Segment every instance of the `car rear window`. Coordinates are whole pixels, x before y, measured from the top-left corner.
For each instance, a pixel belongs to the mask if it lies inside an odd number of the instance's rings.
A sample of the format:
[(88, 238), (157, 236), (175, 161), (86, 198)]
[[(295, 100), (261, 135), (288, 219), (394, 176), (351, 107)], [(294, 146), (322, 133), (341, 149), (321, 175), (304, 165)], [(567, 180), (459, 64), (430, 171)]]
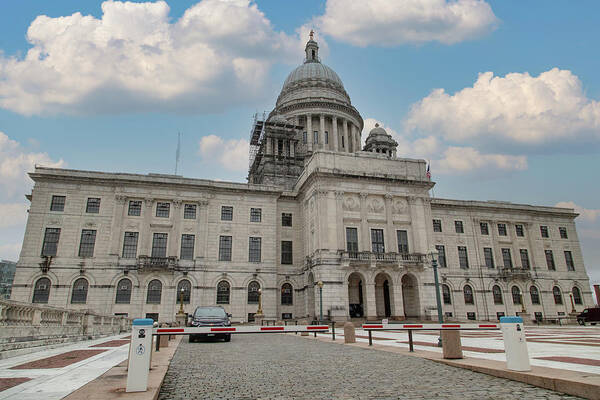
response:
[(226, 317), (226, 314), (223, 308), (219, 307), (202, 307), (204, 308), (199, 308), (195, 310), (194, 316), (197, 317), (218, 317), (222, 318)]

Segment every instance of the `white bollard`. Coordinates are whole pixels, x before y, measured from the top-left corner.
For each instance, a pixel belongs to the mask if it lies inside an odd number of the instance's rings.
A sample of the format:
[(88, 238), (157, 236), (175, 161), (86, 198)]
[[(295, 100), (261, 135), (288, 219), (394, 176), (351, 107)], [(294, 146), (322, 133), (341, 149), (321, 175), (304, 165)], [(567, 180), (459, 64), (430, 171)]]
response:
[(523, 321), (521, 317), (500, 317), (500, 325), (503, 337), (507, 362), (507, 369), (515, 371), (531, 371), (524, 329)]
[(152, 347), (153, 319), (134, 319), (132, 329), (128, 367), (128, 371), (126, 392), (138, 392), (147, 390), (148, 379)]

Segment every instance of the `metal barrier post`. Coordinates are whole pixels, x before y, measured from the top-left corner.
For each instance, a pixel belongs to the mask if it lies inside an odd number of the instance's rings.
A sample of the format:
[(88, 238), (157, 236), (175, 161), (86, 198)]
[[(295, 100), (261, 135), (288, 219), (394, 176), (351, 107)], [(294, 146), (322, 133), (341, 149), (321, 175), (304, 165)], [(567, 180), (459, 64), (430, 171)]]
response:
[(523, 325), (523, 321), (521, 317), (500, 317), (500, 325), (504, 341), (507, 364), (507, 369), (515, 371), (530, 371), (531, 369)]
[(414, 352), (413, 338), (413, 334), (412, 330), (408, 330), (409, 347), (409, 351), (412, 352)]
[(369, 346), (372, 346), (372, 331), (370, 330), (368, 330), (369, 344)]
[(332, 322), (332, 340), (335, 341), (335, 322)]
[(148, 379), (150, 364), (150, 358), (152, 350), (153, 326), (153, 319), (134, 319), (132, 326), (132, 330), (130, 346), (130, 354), (128, 364), (128, 370), (126, 392), (138, 392), (147, 390)]

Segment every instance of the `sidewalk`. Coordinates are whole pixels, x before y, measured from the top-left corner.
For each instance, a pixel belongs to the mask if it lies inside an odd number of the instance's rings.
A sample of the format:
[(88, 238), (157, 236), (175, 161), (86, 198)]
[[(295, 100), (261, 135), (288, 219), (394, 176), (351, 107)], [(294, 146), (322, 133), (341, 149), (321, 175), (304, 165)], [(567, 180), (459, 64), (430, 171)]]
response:
[(31, 399), (58, 400), (68, 395), (89, 382), (94, 380), (116, 365), (127, 359), (129, 346), (129, 333), (92, 340), (79, 342), (65, 346), (0, 360), (0, 400), (9, 399), (27, 400)]

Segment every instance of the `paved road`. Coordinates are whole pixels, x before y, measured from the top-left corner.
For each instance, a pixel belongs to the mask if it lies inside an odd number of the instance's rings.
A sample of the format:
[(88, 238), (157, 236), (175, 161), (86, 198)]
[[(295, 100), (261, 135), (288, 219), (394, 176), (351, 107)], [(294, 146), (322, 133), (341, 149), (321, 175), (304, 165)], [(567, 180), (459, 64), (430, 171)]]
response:
[(231, 343), (217, 342), (190, 343), (182, 341), (173, 358), (158, 399), (312, 399), (429, 399), (433, 398), (454, 399), (571, 399), (575, 398), (524, 384), (439, 364), (420, 358), (305, 339), (292, 335), (273, 334), (269, 335), (232, 335)]

